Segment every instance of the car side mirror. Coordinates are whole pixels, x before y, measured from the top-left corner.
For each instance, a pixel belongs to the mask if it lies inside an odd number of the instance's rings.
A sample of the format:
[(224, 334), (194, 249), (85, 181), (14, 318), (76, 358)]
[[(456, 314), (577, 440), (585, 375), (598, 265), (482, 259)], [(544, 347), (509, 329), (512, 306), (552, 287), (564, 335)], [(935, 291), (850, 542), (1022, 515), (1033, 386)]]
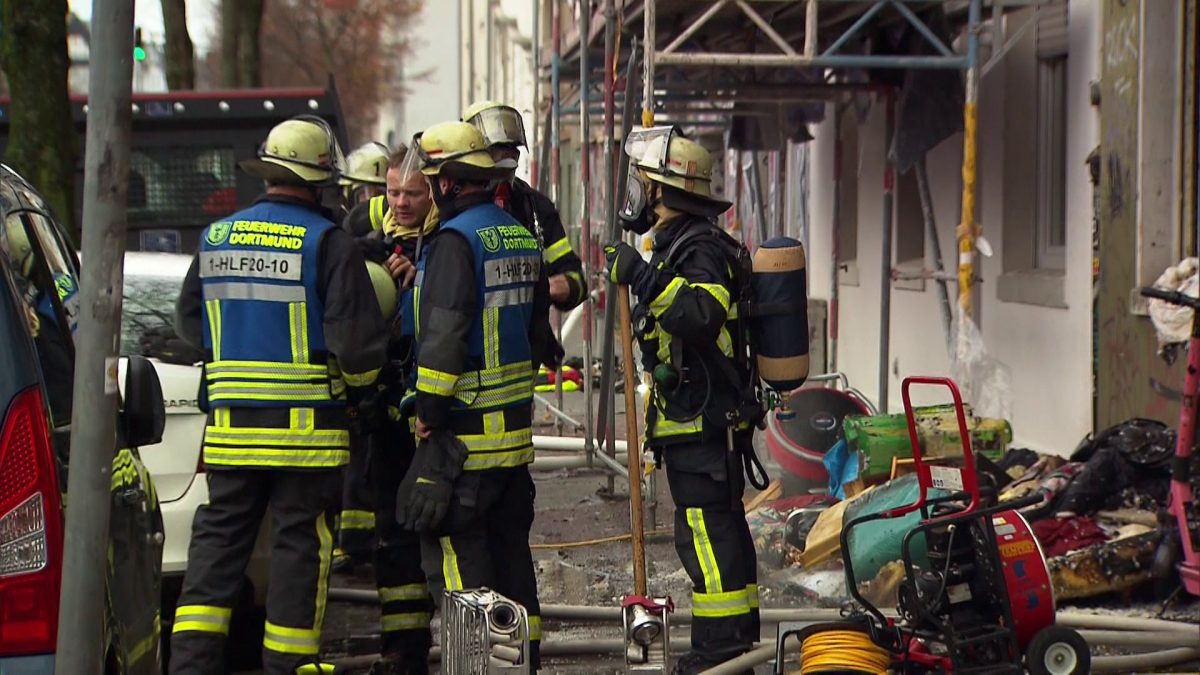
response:
[(123, 397), (124, 402), (120, 416), (125, 444), (131, 448), (156, 444), (161, 442), (165, 425), (165, 410), (161, 385), (154, 366), (151, 361), (142, 356), (130, 355), (127, 359)]

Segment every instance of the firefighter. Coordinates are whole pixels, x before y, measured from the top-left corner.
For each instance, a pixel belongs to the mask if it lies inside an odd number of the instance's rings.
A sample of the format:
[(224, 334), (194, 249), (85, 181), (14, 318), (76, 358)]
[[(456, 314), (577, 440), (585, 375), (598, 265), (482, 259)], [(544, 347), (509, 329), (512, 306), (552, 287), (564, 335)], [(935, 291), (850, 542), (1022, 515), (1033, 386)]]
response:
[(697, 673), (749, 649), (759, 636), (755, 549), (741, 502), (745, 481), (742, 459), (750, 449), (752, 427), (738, 416), (746, 403), (737, 396), (752, 384), (736, 319), (742, 276), (734, 264), (737, 244), (717, 229), (714, 218), (732, 205), (711, 196), (712, 159), (708, 151), (669, 126), (631, 132), (624, 148), (631, 162), (626, 201), (620, 214), (626, 231), (653, 235), (652, 254), (648, 264), (637, 250), (621, 241), (604, 247), (610, 280), (628, 286), (638, 299), (633, 315), (645, 371), (653, 374), (652, 402), (646, 417), (646, 444), (665, 465), (669, 488), (676, 505), (675, 542), (680, 560), (693, 582), (691, 650), (675, 665), (675, 673)]
[[(364, 441), (352, 434), (351, 442), (356, 447), (344, 472), (340, 514), (337, 519), (338, 546), (334, 549), (332, 572), (346, 573), (371, 560), (375, 544), (375, 518), (367, 473), (368, 452)], [(356, 206), (369, 203), (374, 198), (383, 196), (386, 186), (389, 152), (385, 144), (370, 142), (359, 147), (347, 157), (347, 170), (339, 180), (342, 190), (342, 206), (347, 218)]]
[(266, 194), (253, 205), (207, 227), (180, 294), (176, 322), (179, 335), (206, 352), (200, 403), (209, 413), (202, 446), (210, 501), (196, 511), (189, 550), (189, 563), (173, 621), (171, 673), (225, 673), (224, 649), (232, 610), (241, 593), (244, 571), (264, 516), (270, 512), (272, 552), (263, 649), (265, 673), (333, 672), (317, 664), (333, 543), (331, 527), (341, 485), (341, 468), (349, 461), (349, 427), (366, 432), (378, 414), (376, 379), (384, 361), (384, 324), (363, 259), (352, 238), (335, 226), (322, 200), (334, 201), (342, 158), (331, 129), (320, 117), (298, 116), (274, 126), (255, 158), (239, 164), (244, 172), (266, 181)]
[(506, 180), (497, 187), (495, 201), (536, 235), (543, 252), (543, 260), (549, 281), (550, 295), (554, 307), (565, 312), (581, 304), (586, 297), (587, 285), (583, 276), (581, 259), (572, 249), (556, 207), (548, 197), (515, 175), (521, 148), (528, 148), (521, 115), (515, 108), (492, 101), (479, 101), (468, 107), (462, 119), (478, 128), (485, 137), (491, 154), (497, 165), (508, 170)]
[[(375, 553), (375, 576), (381, 602), (381, 658), (372, 666), (371, 675), (416, 675), (428, 672), (428, 656), (432, 643), (430, 624), (434, 608), (421, 564), (420, 541), (416, 533), (400, 527), (396, 519), (396, 493), (416, 450), (411, 415), (402, 415), (399, 406), (411, 366), (412, 340), (398, 335), (388, 343), (389, 362), (393, 365), (383, 383), (388, 387), (389, 414), (380, 431), (370, 436), (370, 483), (374, 492), (376, 528), (378, 543)], [(408, 149), (402, 145), (389, 156), (387, 175), (389, 208), (380, 229), (362, 228), (363, 218), (354, 223), (348, 217), (345, 228), (359, 233), (358, 240), (368, 258), (384, 264), (406, 297), (400, 312), (412, 312), (410, 291), (420, 250), (439, 224), (428, 182), (417, 169)]]
[(527, 465), (533, 460), (532, 415), (534, 360), (547, 339), (549, 296), (538, 244), (533, 234), (495, 204), (487, 187), (503, 174), (489, 155), (483, 136), (474, 126), (456, 121), (435, 125), (415, 137), (412, 150), (418, 153), (440, 214), (440, 229), (418, 261), (413, 303), (419, 308), (408, 331), (416, 336), (415, 403), (417, 452), (397, 495), (397, 519), (407, 528), (421, 533), (423, 567), (434, 597), (441, 598), (443, 591), (487, 586), (522, 604), (528, 610), (534, 669), (541, 632), (536, 581), (528, 538), (534, 515), (534, 484)]
[(390, 152), (385, 144), (370, 141), (356, 149), (346, 158), (347, 168), (339, 183), (342, 187), (343, 201), (347, 213), (360, 203), (366, 203), (384, 194), (386, 186), (385, 178)]

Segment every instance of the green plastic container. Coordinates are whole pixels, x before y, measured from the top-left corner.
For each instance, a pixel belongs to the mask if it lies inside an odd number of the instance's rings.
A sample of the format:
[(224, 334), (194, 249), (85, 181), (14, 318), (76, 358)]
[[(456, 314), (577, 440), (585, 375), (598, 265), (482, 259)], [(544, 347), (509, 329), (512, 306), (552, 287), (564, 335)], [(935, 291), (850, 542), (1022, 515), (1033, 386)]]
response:
[[(862, 476), (864, 480), (871, 481), (890, 476), (893, 458), (912, 458), (905, 414), (871, 416), (850, 416), (844, 419), (843, 429), (849, 448), (859, 451), (863, 464)], [(948, 404), (914, 409), (923, 456), (932, 457), (961, 457), (961, 443), (954, 406)], [(974, 417), (970, 406), (964, 406), (975, 452), (996, 460), (1002, 457), (1012, 439), (1011, 425), (1005, 420)]]

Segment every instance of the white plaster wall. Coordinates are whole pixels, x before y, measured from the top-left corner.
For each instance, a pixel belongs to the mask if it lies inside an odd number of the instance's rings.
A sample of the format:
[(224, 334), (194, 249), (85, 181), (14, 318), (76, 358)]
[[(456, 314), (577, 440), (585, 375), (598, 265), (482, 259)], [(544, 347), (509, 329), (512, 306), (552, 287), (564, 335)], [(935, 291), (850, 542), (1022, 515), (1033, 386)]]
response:
[[(1012, 369), (1012, 419), (1016, 444), (1067, 455), (1092, 427), (1091, 268), (1092, 190), (1084, 160), (1098, 140), (1098, 117), (1088, 98), (1088, 82), (1099, 77), (1100, 19), (1099, 4), (1086, 0), (1070, 1), (1071, 37), (1068, 82), (1066, 310), (998, 301), (995, 282), (1003, 269), (1001, 240), (1003, 219), (1002, 156), (1004, 144), (1030, 141), (1003, 138), (1003, 67), (994, 69), (982, 83), (979, 107), (979, 154), (980, 222), (996, 253), (982, 263), (981, 328), (989, 353)], [(841, 285), (838, 366), (855, 386), (878, 399), (884, 108), (876, 104), (859, 134), (860, 157), (844, 157), (846, 170), (858, 169), (858, 286)], [(927, 281), (924, 292), (893, 288), (889, 374), (889, 411), (902, 410), (900, 384), (903, 377), (916, 374), (950, 375), (935, 285)], [(813, 297), (830, 298), (831, 279), (833, 115), (816, 129), (811, 169), (813, 234), (809, 251), (809, 286)], [(957, 259), (954, 230), (959, 220), (962, 138), (960, 134), (939, 145), (926, 158), (944, 261), (952, 267)]]

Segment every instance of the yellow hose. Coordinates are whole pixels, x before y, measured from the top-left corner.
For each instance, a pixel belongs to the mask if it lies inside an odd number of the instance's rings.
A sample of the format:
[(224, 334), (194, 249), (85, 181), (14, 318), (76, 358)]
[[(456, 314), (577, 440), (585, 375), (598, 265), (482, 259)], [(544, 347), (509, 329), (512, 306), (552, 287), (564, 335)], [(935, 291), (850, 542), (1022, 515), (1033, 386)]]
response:
[(885, 675), (891, 663), (891, 657), (886, 651), (872, 642), (867, 634), (852, 629), (836, 630), (823, 631), (810, 635), (803, 641), (801, 651), (801, 675), (834, 671), (857, 671), (874, 675)]
[[(622, 534), (608, 537), (578, 541), (555, 543), (530, 544), (531, 550), (552, 550), (576, 548), (613, 543), (630, 540), (631, 534)], [(672, 529), (656, 529), (646, 533), (646, 538), (674, 533)]]

